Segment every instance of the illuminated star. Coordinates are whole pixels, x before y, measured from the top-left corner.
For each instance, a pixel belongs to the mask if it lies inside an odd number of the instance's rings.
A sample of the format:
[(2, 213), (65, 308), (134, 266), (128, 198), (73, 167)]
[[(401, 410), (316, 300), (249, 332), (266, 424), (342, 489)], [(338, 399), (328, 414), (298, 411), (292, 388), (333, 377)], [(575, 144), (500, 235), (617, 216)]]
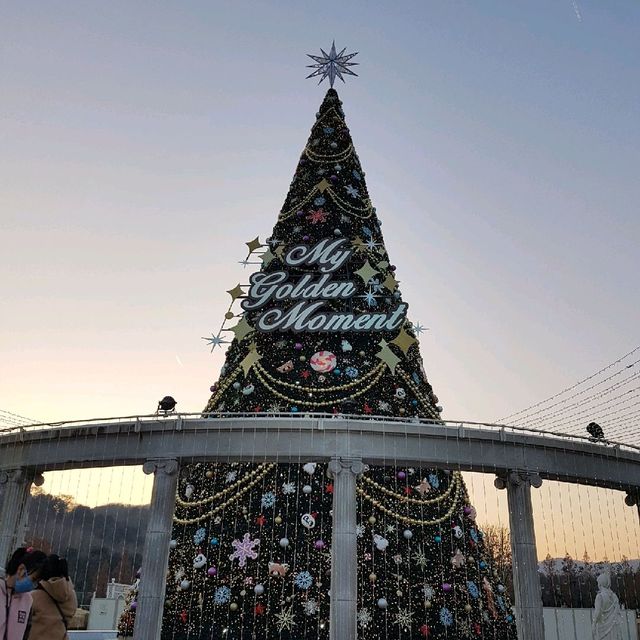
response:
[(369, 291), (362, 295), (360, 297), (364, 298), (370, 308), (372, 307), (376, 307), (377, 306), (377, 302), (375, 298), (375, 296), (373, 292), (370, 287)]
[(375, 250), (379, 245), (371, 238), (365, 242), (369, 250)]
[(292, 610), (293, 607), (289, 607), (288, 609), (284, 609), (279, 613), (275, 615), (277, 628), (281, 632), (286, 629), (291, 630), (293, 626), (297, 626), (294, 617), (295, 617)]
[(412, 327), (414, 331), (417, 335), (421, 334), (424, 331), (429, 329), (427, 328), (426, 328), (419, 323), (415, 323)]
[(211, 352), (213, 352), (216, 346), (220, 346), (223, 344), (229, 344), (229, 342), (221, 338), (220, 333), (217, 336), (212, 333), (210, 338), (208, 337), (202, 337), (202, 339), (207, 341), (208, 345), (211, 345)]
[(346, 47), (337, 54), (334, 41), (328, 55), (322, 48), (321, 50), (322, 56), (317, 56), (310, 54), (306, 54), (317, 64), (308, 65), (308, 67), (316, 69), (306, 78), (316, 77), (320, 76), (319, 84), (327, 77), (332, 88), (336, 77), (345, 82), (343, 75), (344, 74), (358, 77), (357, 75), (347, 67), (358, 65), (359, 63), (349, 62), (358, 52), (345, 55)]

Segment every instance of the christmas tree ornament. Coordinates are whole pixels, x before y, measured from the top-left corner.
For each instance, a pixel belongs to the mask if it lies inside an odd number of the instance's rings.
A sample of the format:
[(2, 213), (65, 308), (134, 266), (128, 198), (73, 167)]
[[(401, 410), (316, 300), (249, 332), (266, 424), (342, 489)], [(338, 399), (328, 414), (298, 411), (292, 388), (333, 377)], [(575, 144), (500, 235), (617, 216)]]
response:
[(378, 608), (383, 609), (387, 609), (388, 605), (388, 603), (386, 599), (384, 598), (380, 598), (379, 600), (378, 598), (377, 604)]
[(337, 360), (335, 354), (329, 351), (319, 351), (312, 355), (309, 362), (312, 369), (317, 372), (324, 373), (330, 372), (336, 368)]
[(307, 513), (302, 515), (301, 520), (302, 525), (307, 529), (311, 529), (315, 527), (316, 523), (315, 517), (311, 514)]

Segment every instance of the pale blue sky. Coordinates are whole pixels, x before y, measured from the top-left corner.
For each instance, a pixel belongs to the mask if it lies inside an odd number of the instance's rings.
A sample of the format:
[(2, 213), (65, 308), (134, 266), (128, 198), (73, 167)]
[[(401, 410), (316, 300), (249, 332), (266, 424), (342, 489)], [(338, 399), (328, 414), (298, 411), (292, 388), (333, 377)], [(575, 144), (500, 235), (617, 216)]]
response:
[(249, 278), (237, 262), (245, 257), (244, 241), (270, 233), (325, 89), (306, 79), (305, 54), (336, 43), (360, 52), (358, 77), (338, 87), (349, 124), (412, 319), (431, 328), (420, 341), (426, 368), (448, 418), (495, 419), (546, 397), (637, 346), (640, 321), (638, 279), (640, 128), (640, 2), (577, 0), (580, 20), (571, 0), (434, 2), (15, 2), (0, 8), (0, 301), (0, 407), (42, 420), (152, 412), (161, 395), (174, 394), (182, 411), (200, 411), (222, 363), (222, 351), (212, 357), (200, 337), (217, 330), (229, 300), (225, 290)]

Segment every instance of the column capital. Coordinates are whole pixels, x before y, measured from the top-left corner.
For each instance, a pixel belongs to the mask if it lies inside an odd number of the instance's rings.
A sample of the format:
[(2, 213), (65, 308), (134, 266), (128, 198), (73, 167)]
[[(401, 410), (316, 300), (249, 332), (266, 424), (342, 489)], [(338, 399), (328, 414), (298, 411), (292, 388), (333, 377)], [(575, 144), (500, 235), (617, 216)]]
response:
[(344, 471), (348, 471), (355, 475), (359, 475), (363, 473), (365, 469), (365, 466), (360, 457), (347, 457), (339, 456), (331, 459), (328, 465), (328, 469), (330, 477), (335, 477)]
[(494, 486), (498, 489), (505, 489), (509, 485), (513, 487), (517, 487), (525, 484), (538, 489), (542, 484), (542, 478), (537, 474), (523, 471), (513, 470), (508, 471), (508, 472), (496, 475), (494, 482)]
[(178, 470), (178, 461), (173, 458), (153, 458), (145, 461), (143, 465), (143, 472), (148, 475), (162, 473), (169, 476), (176, 474)]
[(22, 484), (32, 483), (38, 486), (42, 486), (44, 483), (44, 478), (41, 473), (23, 468), (16, 468), (3, 471), (0, 472), (0, 485), (4, 485), (9, 483)]

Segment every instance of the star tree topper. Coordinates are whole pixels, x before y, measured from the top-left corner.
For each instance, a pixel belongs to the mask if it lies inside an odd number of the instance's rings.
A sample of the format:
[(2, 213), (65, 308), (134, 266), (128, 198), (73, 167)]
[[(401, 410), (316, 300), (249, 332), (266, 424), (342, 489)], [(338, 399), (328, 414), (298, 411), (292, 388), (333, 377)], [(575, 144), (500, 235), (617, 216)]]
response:
[(316, 69), (307, 78), (320, 76), (319, 84), (327, 77), (332, 88), (336, 77), (345, 82), (343, 74), (358, 76), (347, 67), (358, 65), (359, 63), (349, 62), (358, 52), (345, 55), (346, 47), (337, 54), (334, 41), (328, 55), (322, 48), (321, 50), (322, 56), (317, 56), (310, 54), (306, 54), (317, 64), (308, 65), (308, 67)]

